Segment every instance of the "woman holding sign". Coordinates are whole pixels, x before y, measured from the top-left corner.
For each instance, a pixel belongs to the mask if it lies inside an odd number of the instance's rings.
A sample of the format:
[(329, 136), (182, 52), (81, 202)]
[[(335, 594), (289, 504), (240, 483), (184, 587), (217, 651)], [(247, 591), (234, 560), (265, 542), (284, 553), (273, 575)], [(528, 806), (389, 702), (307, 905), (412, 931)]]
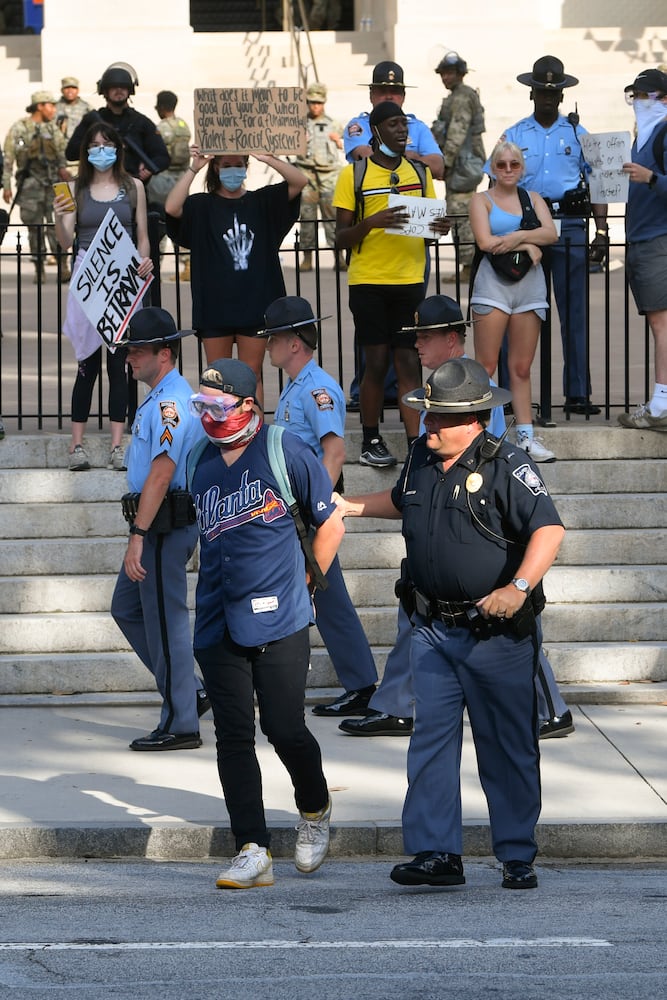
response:
[[(238, 154), (201, 155), (198, 146), (192, 145), (192, 163), (169, 193), (165, 204), (168, 234), (175, 242), (191, 251), (192, 324), (205, 349), (207, 362), (232, 357), (233, 345), (237, 346), (238, 358), (251, 367), (256, 377), (258, 399), (262, 401), (262, 365), (267, 342), (254, 336), (264, 324), (264, 311), (269, 304), (286, 293), (279, 257), (280, 244), (299, 217), (300, 193), (308, 182), (307, 177), (293, 165), (274, 156), (256, 153), (253, 158), (269, 165), (283, 178), (283, 183), (268, 185), (250, 192), (245, 186), (249, 157)], [(194, 177), (206, 166), (205, 193), (189, 195), (189, 190)]]
[[(89, 128), (82, 143), (74, 200), (63, 193), (54, 199), (56, 237), (64, 250), (69, 250), (77, 238), (77, 255), (73, 269), (72, 286), (76, 279), (76, 272), (109, 209), (113, 210), (121, 224), (131, 237), (140, 254), (139, 276), (145, 278), (151, 273), (153, 265), (149, 255), (146, 202), (143, 184), (129, 175), (124, 168), (122, 139), (114, 128), (100, 121)], [(90, 411), (94, 386), (101, 370), (103, 342), (72, 294), (68, 297), (67, 314), (63, 329), (72, 343), (78, 364), (78, 369), (72, 395), (72, 436), (69, 451), (69, 467), (71, 471), (85, 471), (91, 467), (83, 445), (83, 436)], [(109, 381), (109, 414), (111, 434), (111, 450), (108, 468), (119, 471), (125, 469), (121, 442), (124, 432), (128, 398), (125, 348), (107, 351), (107, 370)]]

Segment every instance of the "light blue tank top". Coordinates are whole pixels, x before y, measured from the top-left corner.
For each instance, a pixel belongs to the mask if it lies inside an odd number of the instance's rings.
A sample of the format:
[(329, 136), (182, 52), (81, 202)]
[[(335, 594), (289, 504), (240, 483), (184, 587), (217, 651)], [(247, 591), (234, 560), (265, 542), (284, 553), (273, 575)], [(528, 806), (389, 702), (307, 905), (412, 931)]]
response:
[(507, 212), (499, 208), (487, 192), (485, 193), (491, 204), (491, 209), (489, 215), (489, 222), (491, 234), (495, 236), (502, 236), (518, 230), (523, 218), (523, 214), (517, 215)]

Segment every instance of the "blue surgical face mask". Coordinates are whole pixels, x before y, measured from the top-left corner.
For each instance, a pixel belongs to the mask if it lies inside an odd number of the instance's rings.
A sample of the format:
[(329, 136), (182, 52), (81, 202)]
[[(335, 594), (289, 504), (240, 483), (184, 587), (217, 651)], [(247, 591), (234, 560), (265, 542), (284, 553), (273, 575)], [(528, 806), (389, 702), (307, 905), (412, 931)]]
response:
[(247, 175), (247, 169), (244, 167), (231, 167), (219, 168), (219, 174), (220, 182), (225, 189), (231, 192), (237, 191), (242, 185)]
[(88, 151), (87, 156), (89, 162), (97, 169), (101, 171), (109, 170), (116, 162), (117, 158), (117, 151), (115, 148), (111, 149), (104, 147), (98, 147)]
[(392, 158), (394, 158), (399, 155), (396, 151), (392, 150), (384, 143), (380, 142), (378, 147), (380, 152), (386, 156)]

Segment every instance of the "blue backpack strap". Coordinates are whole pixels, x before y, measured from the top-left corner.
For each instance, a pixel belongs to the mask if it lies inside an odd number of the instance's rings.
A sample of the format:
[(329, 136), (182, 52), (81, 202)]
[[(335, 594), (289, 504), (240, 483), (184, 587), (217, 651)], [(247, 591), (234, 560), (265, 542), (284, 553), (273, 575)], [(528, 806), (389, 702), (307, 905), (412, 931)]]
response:
[(281, 497), (287, 505), (293, 518), (304, 556), (309, 567), (316, 587), (321, 590), (327, 589), (328, 583), (318, 564), (313, 551), (310, 536), (306, 527), (300, 507), (294, 496), (288, 474), (282, 441), (282, 437), (285, 429), (282, 425), (272, 424), (268, 426), (267, 447), (269, 460), (273, 474), (278, 483)]
[(192, 493), (192, 484), (196, 468), (203, 453), (208, 443), (208, 438), (204, 437), (197, 441), (188, 454), (186, 462), (186, 485), (189, 492)]

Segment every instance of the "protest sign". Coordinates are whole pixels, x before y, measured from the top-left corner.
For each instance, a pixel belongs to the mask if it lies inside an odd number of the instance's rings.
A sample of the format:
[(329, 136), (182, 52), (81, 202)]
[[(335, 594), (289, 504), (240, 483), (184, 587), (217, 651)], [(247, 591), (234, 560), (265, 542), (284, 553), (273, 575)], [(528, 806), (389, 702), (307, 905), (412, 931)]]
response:
[(279, 156), (305, 153), (307, 144), (306, 131), (307, 106), (304, 89), (296, 87), (274, 87), (270, 88), (256, 88), (196, 89), (194, 93), (195, 140), (202, 154), (235, 153), (245, 155), (261, 153)]
[(602, 204), (628, 202), (629, 176), (622, 171), (622, 164), (631, 160), (631, 137), (628, 131), (581, 135), (580, 140), (586, 162), (592, 168), (588, 178), (591, 203)]
[(152, 275), (142, 279), (138, 273), (141, 256), (114, 211), (109, 208), (71, 282), (70, 293), (76, 299), (92, 325), (107, 345), (113, 348), (121, 338), (129, 320), (152, 281)]
[(409, 217), (407, 222), (399, 226), (384, 229), (386, 234), (427, 238), (435, 238), (436, 234), (430, 228), (430, 223), (436, 218), (446, 215), (446, 206), (444, 201), (428, 198), (405, 196), (390, 193), (388, 201), (388, 208), (399, 207), (405, 210)]

